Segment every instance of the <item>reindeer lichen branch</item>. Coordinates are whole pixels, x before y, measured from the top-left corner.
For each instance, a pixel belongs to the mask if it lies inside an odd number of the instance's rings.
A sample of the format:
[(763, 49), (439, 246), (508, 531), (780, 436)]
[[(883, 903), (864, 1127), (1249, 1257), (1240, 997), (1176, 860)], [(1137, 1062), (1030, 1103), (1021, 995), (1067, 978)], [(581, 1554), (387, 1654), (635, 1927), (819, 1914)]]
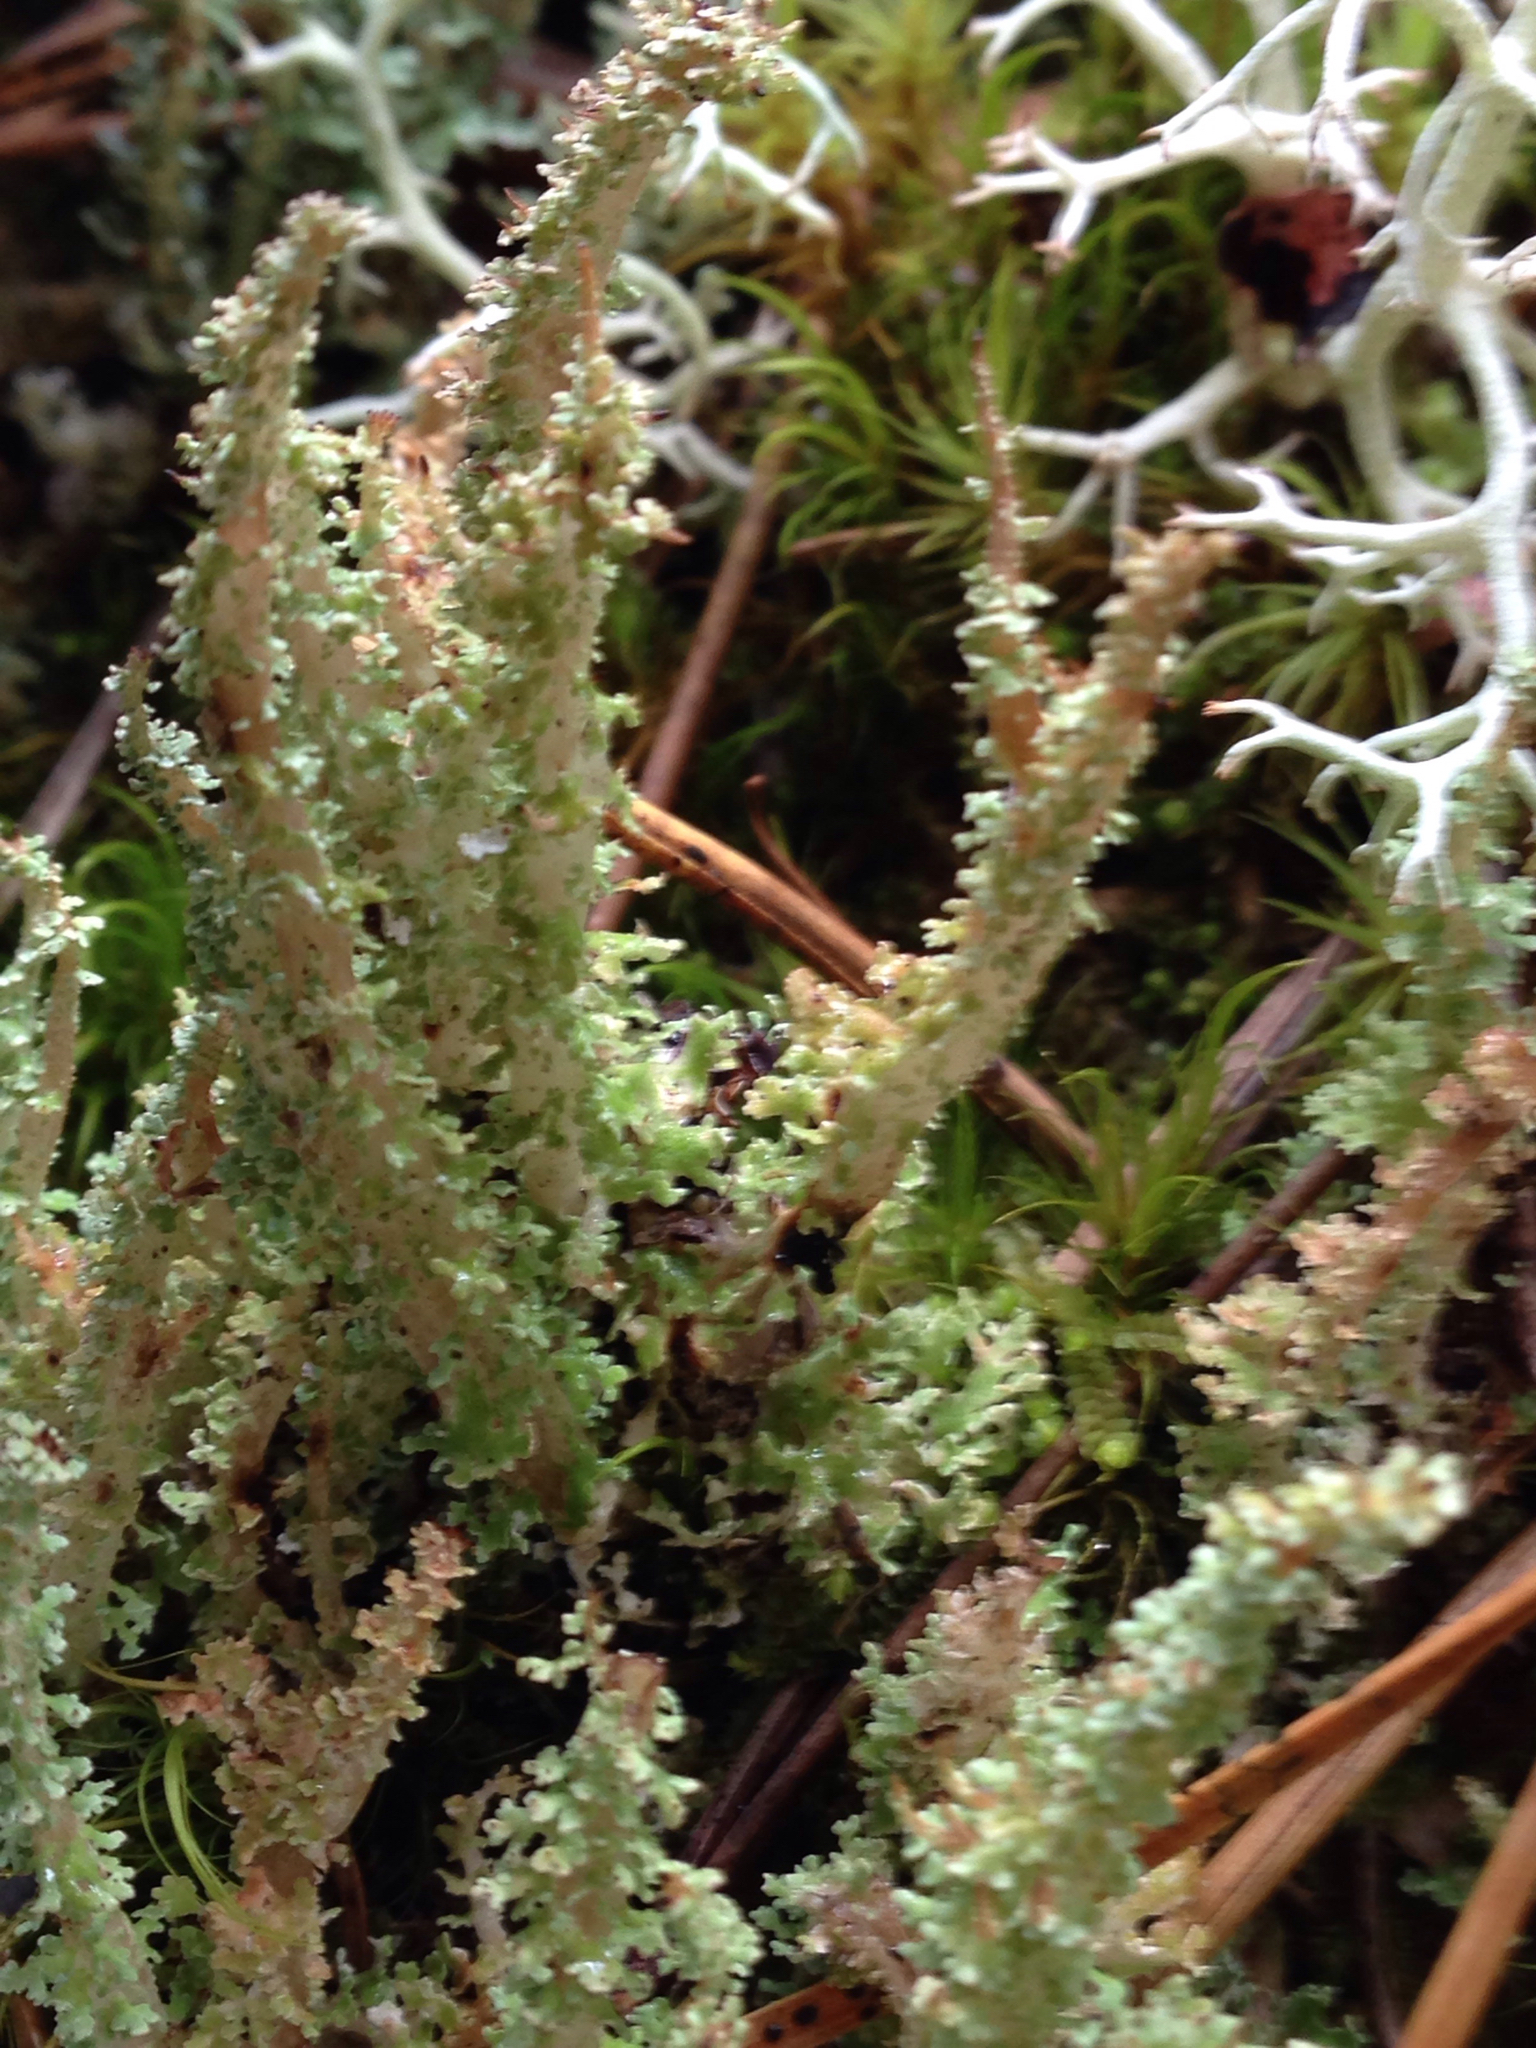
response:
[[(1536, 8), (1522, 0), (1499, 22), (1471, 0), (1431, 0), (1427, 10), (1456, 49), (1462, 75), (1417, 137), (1394, 203), (1381, 187), (1370, 156), (1380, 130), (1358, 118), (1359, 98), (1395, 81), (1362, 68), (1367, 8), (1357, 0), (1308, 0), (1273, 20), (1224, 76), (1184, 86), (1186, 105), (1159, 127), (1157, 147), (1098, 164), (1077, 162), (1031, 134), (1013, 146), (1040, 168), (979, 179), (969, 199), (1004, 190), (1061, 190), (1067, 198), (1054, 235), (1065, 250), (1083, 229), (1098, 194), (1198, 155), (1224, 156), (1261, 195), (1325, 179), (1352, 193), (1358, 214), (1391, 217), (1364, 255), (1376, 268), (1360, 307), (1310, 352), (1253, 351), (1222, 364), (1129, 429), (1076, 436), (1027, 425), (1019, 439), (1037, 453), (1081, 458), (1091, 466), (1061, 516), (1080, 518), (1107, 477), (1116, 478), (1119, 507), (1133, 500), (1135, 465), (1152, 451), (1182, 439), (1220, 485), (1252, 495), (1247, 508), (1186, 511), (1182, 526), (1260, 535), (1325, 573), (1324, 609), (1343, 600), (1442, 610), (1461, 643), (1454, 683), (1480, 689), (1466, 711), (1359, 742), (1311, 725), (1280, 707), (1247, 705), (1268, 728), (1232, 751), (1231, 764), (1276, 745), (1298, 746), (1326, 764), (1320, 794), (1344, 772), (1385, 793), (1377, 837), (1408, 831), (1397, 887), (1410, 895), (1426, 874), (1454, 894), (1450, 836), (1459, 801), (1480, 781), (1529, 797), (1536, 767), (1516, 745), (1536, 655), (1536, 589), (1531, 575), (1532, 383), (1536, 356), (1513, 332), (1503, 302), (1524, 256), (1490, 257), (1477, 240), (1498, 182), (1536, 111)], [(1311, 404), (1327, 389), (1337, 396), (1361, 470), (1381, 517), (1320, 516), (1264, 465), (1221, 457), (1213, 439), (1220, 418), (1239, 400), (1261, 391)], [(1427, 324), (1437, 331), (1467, 377), (1487, 459), (1481, 486), (1470, 498), (1430, 485), (1408, 459), (1393, 386), (1397, 357), (1409, 334)], [(1324, 28), (1322, 78), (1309, 111), (1260, 104), (1276, 55), (1316, 27)], [(993, 58), (1046, 13), (1030, 5), (988, 24)], [(1140, 6), (1121, 25), (1170, 78)]]

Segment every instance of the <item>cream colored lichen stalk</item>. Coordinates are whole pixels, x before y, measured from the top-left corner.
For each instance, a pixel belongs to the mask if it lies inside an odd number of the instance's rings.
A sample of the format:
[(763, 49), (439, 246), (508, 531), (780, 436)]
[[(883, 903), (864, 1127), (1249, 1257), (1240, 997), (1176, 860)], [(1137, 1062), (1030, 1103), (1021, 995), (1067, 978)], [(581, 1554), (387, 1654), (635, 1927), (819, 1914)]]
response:
[(1008, 492), (998, 492), (991, 562), (971, 576), (971, 618), (961, 637), (970, 674), (969, 700), (988, 725), (980, 756), (992, 786), (971, 798), (962, 896), (932, 931), (933, 951), (919, 959), (884, 958), (876, 969), (890, 984), (890, 998), (858, 1001), (821, 988), (793, 998), (802, 1049), (759, 1091), (764, 1104), (787, 1105), (803, 1095), (803, 1075), (819, 1069), (829, 1087), (826, 1121), (810, 1135), (823, 1154), (806, 1205), (844, 1222), (863, 1215), (890, 1190), (918, 1138), (946, 1103), (1018, 1028), (1052, 964), (1086, 917), (1078, 880), (1117, 824), (1116, 811), (1144, 754), (1153, 704), (1204, 582), (1228, 549), (1221, 537), (1172, 534), (1155, 543), (1133, 543), (1124, 567), (1125, 590), (1103, 607), (1105, 627), (1084, 670), (1051, 659), (1039, 630), (1039, 612), (1049, 598), (1022, 578), (1022, 549)]

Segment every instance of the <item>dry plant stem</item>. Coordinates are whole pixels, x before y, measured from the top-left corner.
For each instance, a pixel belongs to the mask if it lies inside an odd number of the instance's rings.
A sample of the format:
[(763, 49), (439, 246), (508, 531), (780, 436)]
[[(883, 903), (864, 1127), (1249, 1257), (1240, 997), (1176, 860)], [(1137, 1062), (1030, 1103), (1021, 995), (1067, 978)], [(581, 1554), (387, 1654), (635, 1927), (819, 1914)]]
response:
[(1144, 1836), (1138, 1853), (1149, 1868), (1218, 1832), (1228, 1822), (1248, 1814), (1322, 1762), (1420, 1700), (1443, 1681), (1463, 1678), (1474, 1663), (1536, 1619), (1536, 1565), (1530, 1566), (1510, 1585), (1458, 1620), (1432, 1630), (1338, 1698), (1301, 1717), (1280, 1735), (1202, 1778), (1176, 1797), (1177, 1820)]
[[(608, 830), (646, 860), (703, 892), (720, 898), (826, 976), (859, 993), (867, 993), (866, 974), (877, 948), (836, 914), (823, 909), (756, 862), (637, 795), (627, 816), (615, 807), (604, 813)], [(1021, 1120), (1078, 1159), (1093, 1158), (1093, 1142), (1043, 1087), (1008, 1060), (992, 1061), (973, 1082), (976, 1094), (1007, 1121)]]
[(791, 1741), (825, 1690), (809, 1674), (796, 1677), (781, 1687), (761, 1716), (689, 1837), (685, 1852), (689, 1861), (707, 1865), (726, 1829), (772, 1771), (776, 1758)]
[[(807, 1778), (836, 1752), (851, 1716), (861, 1709), (866, 1695), (852, 1680), (835, 1694), (731, 1822), (722, 1830), (729, 1780), (700, 1823), (698, 1833), (714, 1836), (713, 1850), (699, 1859), (729, 1874), (743, 1862), (776, 1825)], [(995, 1539), (983, 1538), (952, 1560), (887, 1638), (883, 1652), (887, 1669), (897, 1669), (911, 1643), (922, 1632), (939, 1596), (967, 1584), (999, 1554)], [(1002, 1501), (1000, 1520), (1043, 1501), (1079, 1454), (1075, 1435), (1068, 1429), (1024, 1473)]]
[[(50, 849), (57, 847), (111, 746), (124, 707), (117, 691), (106, 687), (57, 760), (41, 788), (19, 823), (20, 835), (41, 838)], [(0, 917), (4, 916), (19, 897), (19, 884), (10, 877), (0, 883)]]
[(20, 823), (23, 834), (40, 836), (50, 847), (57, 846), (111, 746), (124, 706), (116, 689), (103, 689), (95, 704), (64, 750)]
[[(1190, 1917), (1205, 1929), (1212, 1950), (1225, 1944), (1258, 1910), (1414, 1739), (1420, 1729), (1474, 1668), (1474, 1658), (1327, 1761), (1316, 1766), (1263, 1805), (1206, 1864)], [(1507, 1545), (1451, 1601), (1418, 1641), (1464, 1617), (1536, 1567), (1536, 1529), (1533, 1525)]]
[(1507, 1970), (1510, 1945), (1523, 1926), (1536, 1895), (1536, 1770), (1533, 1766), (1506, 1825), (1431, 1972), (1400, 2039), (1399, 2048), (1468, 2048)]
[(1333, 1183), (1343, 1175), (1350, 1156), (1333, 1144), (1297, 1170), (1250, 1222), (1192, 1282), (1186, 1292), (1195, 1301), (1208, 1305), (1224, 1297)]
[[(670, 809), (676, 800), (709, 709), (715, 684), (772, 535), (775, 516), (774, 503), (785, 460), (783, 448), (774, 443), (759, 454), (734, 527), (666, 711), (649, 748), (638, 779), (638, 792), (654, 804)], [(594, 906), (588, 917), (588, 929), (611, 931), (621, 927), (634, 903), (633, 892), (618, 886)], [(631, 880), (642, 870), (640, 858), (632, 856), (617, 863), (613, 877), (616, 884)]]

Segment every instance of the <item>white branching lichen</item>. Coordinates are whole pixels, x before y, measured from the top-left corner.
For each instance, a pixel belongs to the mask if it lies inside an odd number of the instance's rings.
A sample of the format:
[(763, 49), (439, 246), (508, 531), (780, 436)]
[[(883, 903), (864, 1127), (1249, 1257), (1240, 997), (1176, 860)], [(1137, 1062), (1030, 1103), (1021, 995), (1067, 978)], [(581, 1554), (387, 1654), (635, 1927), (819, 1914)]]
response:
[[(1143, 147), (1105, 163), (1075, 162), (1031, 129), (1008, 144), (1037, 168), (984, 175), (968, 198), (1018, 191), (1059, 191), (1066, 196), (1052, 242), (1069, 254), (1101, 194), (1157, 176), (1169, 165), (1212, 156), (1235, 165), (1257, 194), (1328, 182), (1350, 195), (1359, 219), (1381, 224), (1364, 257), (1375, 273), (1361, 308), (1298, 363), (1292, 350), (1238, 353), (1130, 428), (1097, 436), (1024, 428), (1026, 445), (1092, 465), (1068, 512), (1079, 517), (1103, 481), (1117, 479), (1117, 518), (1131, 516), (1136, 466), (1157, 449), (1182, 440), (1252, 506), (1186, 515), (1186, 525), (1264, 536), (1327, 574), (1325, 601), (1342, 597), (1444, 611), (1463, 644), (1465, 682), (1487, 676), (1465, 704), (1362, 741), (1332, 732), (1265, 701), (1238, 699), (1211, 708), (1266, 721), (1230, 751), (1228, 769), (1273, 746), (1298, 748), (1325, 765), (1318, 794), (1343, 774), (1382, 797), (1376, 836), (1391, 847), (1404, 896), (1430, 876), (1445, 899), (1457, 894), (1450, 840), (1460, 808), (1481, 803), (1484, 782), (1513, 789), (1529, 808), (1536, 799), (1536, 764), (1523, 746), (1536, 644), (1536, 589), (1530, 566), (1531, 425), (1528, 384), (1536, 363), (1512, 309), (1525, 251), (1490, 258), (1483, 238), (1491, 204), (1536, 111), (1536, 9), (1519, 0), (1499, 17), (1480, 6), (1438, 0), (1427, 9), (1455, 46), (1461, 75), (1419, 135), (1395, 199), (1378, 182), (1368, 152), (1379, 131), (1358, 114), (1360, 98), (1391, 88), (1392, 75), (1360, 71), (1366, 7), (1349, 0), (1310, 0), (1266, 23), (1270, 9), (1249, 9), (1265, 32), (1223, 78), (1153, 0), (1103, 0), (1103, 6), (1185, 103)], [(1379, 508), (1377, 518), (1326, 517), (1310, 510), (1272, 470), (1217, 455), (1213, 429), (1237, 401), (1263, 387), (1315, 404), (1321, 375), (1341, 406), (1358, 467)], [(1393, 387), (1395, 359), (1409, 334), (1426, 326), (1435, 332), (1469, 382), (1486, 452), (1485, 477), (1465, 500), (1425, 482), (1407, 458)], [(1031, 1), (976, 25), (994, 59), (1054, 9)], [(1310, 28), (1325, 31), (1321, 89), (1308, 107), (1287, 53)], [(1468, 591), (1486, 589), (1486, 631)]]

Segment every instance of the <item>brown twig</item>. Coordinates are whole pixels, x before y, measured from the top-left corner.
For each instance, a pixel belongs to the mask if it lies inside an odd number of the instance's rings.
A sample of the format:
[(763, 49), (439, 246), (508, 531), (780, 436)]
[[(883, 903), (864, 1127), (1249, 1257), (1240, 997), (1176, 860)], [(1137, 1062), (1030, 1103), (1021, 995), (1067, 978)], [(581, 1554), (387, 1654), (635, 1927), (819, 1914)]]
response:
[[(605, 813), (606, 828), (645, 859), (704, 893), (721, 899), (831, 979), (856, 992), (868, 993), (867, 971), (877, 952), (874, 944), (836, 914), (822, 909), (756, 862), (641, 797), (635, 797), (626, 815), (616, 808)], [(1023, 1120), (1074, 1157), (1092, 1158), (1093, 1142), (1046, 1089), (1011, 1062), (999, 1058), (976, 1079), (974, 1091), (1007, 1120)]]
[[(1212, 1948), (1220, 1948), (1249, 1920), (1415, 1738), (1420, 1729), (1469, 1674), (1486, 1649), (1363, 1736), (1264, 1803), (1206, 1864), (1190, 1917), (1205, 1929)], [(1502, 1549), (1444, 1608), (1425, 1635), (1457, 1621), (1536, 1568), (1536, 1528), (1534, 1524)]]
[(1350, 1156), (1333, 1144), (1297, 1170), (1241, 1231), (1191, 1283), (1186, 1291), (1193, 1300), (1208, 1305), (1228, 1294), (1279, 1239), (1345, 1171)]
[(1508, 1967), (1510, 1944), (1525, 1922), (1536, 1896), (1536, 1770), (1533, 1766), (1506, 1825), (1414, 2006), (1398, 2048), (1465, 2048), (1471, 2043)]
[[(64, 749), (20, 821), (20, 835), (40, 837), (51, 850), (59, 844), (110, 748), (124, 704), (116, 690), (104, 687), (88, 715)], [(19, 898), (20, 884), (12, 877), (0, 882), (0, 917), (4, 916)]]
[[(776, 496), (785, 458), (782, 445), (770, 443), (759, 455), (737, 519), (665, 713), (648, 750), (637, 782), (640, 795), (665, 809), (674, 805), (708, 710), (718, 672), (726, 656), (773, 531)], [(610, 931), (620, 928), (635, 901), (631, 890), (616, 888), (591, 908), (588, 929)], [(617, 884), (630, 880), (640, 871), (641, 861), (633, 857), (619, 862), (612, 877)]]
[(725, 900), (733, 909), (832, 979), (861, 993), (867, 988), (866, 975), (877, 948), (841, 918), (818, 909), (789, 884), (747, 857), (640, 796), (632, 798), (627, 816), (616, 808), (604, 813), (607, 829), (650, 863), (684, 881), (701, 893)]
[(118, 722), (123, 712), (123, 700), (115, 688), (103, 688), (94, 705), (55, 763), (43, 785), (20, 821), (20, 831), (25, 835), (41, 837), (51, 848), (59, 844), (112, 744)]
[(1258, 1746), (1200, 1779), (1175, 1798), (1177, 1820), (1144, 1836), (1137, 1852), (1150, 1868), (1216, 1833), (1230, 1821), (1246, 1815), (1319, 1764), (1418, 1701), (1446, 1679), (1464, 1680), (1478, 1661), (1536, 1619), (1536, 1568), (1535, 1564), (1467, 1614), (1421, 1636), (1402, 1653), (1362, 1679), (1344, 1695), (1302, 1716), (1274, 1740)]

